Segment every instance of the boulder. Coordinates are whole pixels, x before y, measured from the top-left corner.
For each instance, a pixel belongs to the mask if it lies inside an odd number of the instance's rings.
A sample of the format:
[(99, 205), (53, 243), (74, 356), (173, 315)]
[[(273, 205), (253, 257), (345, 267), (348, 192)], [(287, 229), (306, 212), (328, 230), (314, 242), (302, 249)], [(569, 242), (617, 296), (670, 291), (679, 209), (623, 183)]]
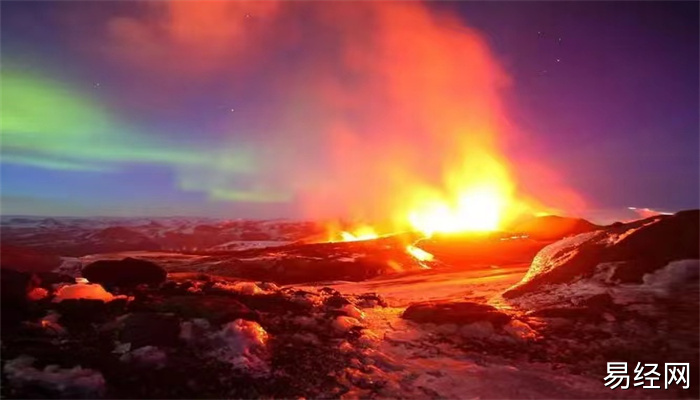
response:
[(463, 325), (481, 321), (488, 322), (496, 326), (501, 326), (507, 323), (511, 318), (508, 314), (500, 311), (492, 306), (485, 304), (463, 301), (457, 302), (424, 302), (411, 304), (404, 312), (402, 318), (421, 323), (450, 324)]
[(40, 282), (36, 275), (31, 273), (18, 271), (6, 268), (2, 268), (0, 274), (0, 280), (1, 288), (0, 292), (1, 298), (0, 304), (2, 308), (1, 312), (2, 318), (2, 325), (6, 327), (11, 326), (21, 321), (29, 318), (30, 310), (28, 295), (33, 289), (39, 286)]
[(95, 283), (99, 283), (108, 288), (115, 287), (134, 287), (142, 284), (146, 284), (154, 286), (162, 283), (166, 280), (167, 272), (161, 267), (156, 264), (149, 261), (130, 258), (126, 258), (121, 260), (100, 260), (86, 266), (82, 271), (82, 275), (91, 282)]
[(76, 326), (78, 327), (95, 322), (105, 322), (109, 317), (107, 310), (107, 306), (105, 302), (101, 300), (91, 299), (68, 299), (62, 301), (55, 306), (57, 310), (61, 315), (60, 322), (70, 327)]

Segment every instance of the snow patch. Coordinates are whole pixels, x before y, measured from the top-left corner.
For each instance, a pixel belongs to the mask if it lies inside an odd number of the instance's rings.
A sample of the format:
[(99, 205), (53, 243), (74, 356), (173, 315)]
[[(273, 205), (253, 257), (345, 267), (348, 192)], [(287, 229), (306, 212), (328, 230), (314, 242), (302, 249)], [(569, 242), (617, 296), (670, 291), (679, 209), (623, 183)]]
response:
[(82, 265), (80, 258), (74, 257), (61, 257), (61, 264), (53, 271), (60, 274), (67, 275), (73, 277), (77, 277), (81, 275)]
[(92, 398), (101, 397), (105, 391), (105, 381), (103, 375), (98, 371), (90, 369), (84, 369), (80, 366), (68, 369), (61, 368), (57, 365), (48, 365), (42, 370), (37, 369), (32, 366), (35, 360), (31, 357), (24, 355), (5, 363), (4, 371), (11, 386), (19, 387), (30, 386), (36, 386), (59, 393), (64, 397), (71, 398)]
[[(611, 296), (613, 302), (620, 305), (643, 303), (653, 304), (656, 297), (671, 297), (677, 288), (683, 285), (697, 285), (700, 272), (700, 260), (694, 259), (673, 261), (656, 271), (643, 275), (643, 284), (619, 284), (611, 280), (616, 268), (625, 262), (613, 262), (597, 264), (594, 275), (587, 278), (579, 277), (568, 283), (545, 285), (536, 291), (519, 296), (513, 299), (506, 300), (496, 297), (491, 302), (496, 305), (503, 301), (507, 304), (511, 304), (526, 309), (534, 309), (575, 305), (580, 304), (587, 299), (597, 295), (607, 294)], [(639, 310), (650, 311), (649, 307), (643, 307)]]
[(350, 304), (347, 304), (342, 307), (339, 309), (348, 315), (349, 317), (354, 318), (359, 321), (362, 321), (365, 317), (365, 313), (360, 310), (356, 307)]
[(529, 325), (521, 321), (513, 319), (507, 324), (503, 326), (503, 330), (515, 339), (522, 341), (527, 341), (536, 339), (538, 335)]
[(209, 353), (209, 356), (230, 364), (236, 369), (244, 371), (255, 376), (265, 376), (270, 372), (269, 366), (265, 360), (267, 351), (266, 347), (269, 335), (259, 323), (242, 319), (238, 319), (225, 325), (220, 331), (213, 333), (210, 337), (216, 348)]
[(673, 261), (664, 267), (652, 273), (646, 274), (642, 277), (643, 281), (642, 287), (654, 293), (660, 297), (668, 297), (672, 296), (674, 289), (680, 286), (688, 284), (698, 283), (700, 272), (700, 260), (694, 259), (681, 260)]
[(609, 245), (614, 245), (619, 243), (628, 237), (635, 232), (643, 228), (653, 224), (659, 221), (661, 219), (655, 219), (637, 227), (628, 229), (628, 230), (620, 234), (610, 234), (608, 241)]
[(225, 291), (238, 293), (244, 295), (255, 295), (262, 294), (266, 293), (266, 291), (257, 286), (254, 282), (247, 282), (242, 282), (231, 283), (223, 282), (218, 282), (213, 285), (213, 288)]
[(50, 311), (47, 315), (40, 320), (41, 326), (49, 332), (58, 335), (63, 335), (67, 333), (66, 329), (58, 323), (59, 319), (62, 318), (60, 314), (54, 311)]
[(183, 321), (180, 325), (180, 331), (179, 338), (187, 342), (195, 341), (203, 337), (206, 331), (210, 329), (210, 324), (208, 320), (201, 318), (196, 318), (190, 321)]
[(345, 333), (349, 331), (355, 327), (360, 327), (363, 325), (356, 319), (351, 317), (345, 316), (339, 316), (333, 320), (332, 324), (332, 328), (339, 332)]
[(607, 234), (603, 231), (593, 231), (562, 239), (541, 249), (534, 258), (528, 271), (522, 280), (523, 283), (531, 280), (537, 276), (550, 271), (560, 265), (565, 263), (575, 257), (578, 253), (580, 248), (588, 243), (595, 244), (601, 243), (608, 239)]

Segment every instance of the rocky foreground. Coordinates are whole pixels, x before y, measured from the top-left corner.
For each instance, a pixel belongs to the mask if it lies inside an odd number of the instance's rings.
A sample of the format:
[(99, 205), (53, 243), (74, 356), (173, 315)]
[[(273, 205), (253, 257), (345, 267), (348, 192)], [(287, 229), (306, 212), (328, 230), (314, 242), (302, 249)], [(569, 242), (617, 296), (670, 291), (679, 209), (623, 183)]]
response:
[[(139, 260), (97, 261), (78, 269), (92, 283), (75, 283), (74, 277), (62, 272), (2, 271), (2, 396), (8, 398), (255, 398), (259, 397), (368, 398), (698, 398), (700, 306), (698, 237), (700, 213), (692, 211), (606, 227), (586, 226), (562, 239), (518, 239), (439, 238), (420, 244), (438, 257), (428, 270), (401, 255), (393, 256), (385, 241), (372, 250), (372, 243), (289, 248), (219, 255), (211, 259), (172, 259), (162, 263)], [(629, 391), (604, 387), (607, 361), (627, 362), (631, 380), (637, 363), (690, 363), (689, 388), (675, 384), (666, 389), (645, 389), (631, 385)], [(239, 267), (234, 274), (219, 274), (222, 261)], [(258, 263), (268, 272), (261, 274), (246, 263)], [(393, 267), (378, 267), (389, 261), (394, 261)]]

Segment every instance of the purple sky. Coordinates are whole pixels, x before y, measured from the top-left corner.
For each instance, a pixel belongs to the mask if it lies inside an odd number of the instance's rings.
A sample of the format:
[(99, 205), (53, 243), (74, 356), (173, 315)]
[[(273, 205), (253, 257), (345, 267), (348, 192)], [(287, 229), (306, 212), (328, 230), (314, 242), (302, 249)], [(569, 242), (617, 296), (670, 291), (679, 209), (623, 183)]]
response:
[[(367, 194), (396, 184), (381, 177), (390, 165), (408, 166), (427, 182), (439, 175), (450, 140), (422, 129), (450, 129), (437, 121), (461, 119), (474, 130), (494, 117), (505, 131), (495, 133), (523, 192), (559, 201), (541, 190), (546, 177), (530, 167), (533, 161), (556, 174), (556, 182), (585, 200), (584, 215), (594, 217), (632, 206), (672, 211), (699, 207), (699, 11), (697, 2), (443, 2), (412, 6), (404, 14), (401, 3), (378, 6), (352, 4), (219, 2), (221, 11), (196, 10), (168, 2), (2, 2), (2, 213), (65, 215), (195, 215), (260, 218), (314, 216), (310, 210), (346, 197), (366, 208), (378, 200)], [(401, 146), (401, 160), (392, 165), (392, 149)], [(343, 204), (328, 210), (342, 213)], [(308, 199), (318, 192), (318, 204)]]

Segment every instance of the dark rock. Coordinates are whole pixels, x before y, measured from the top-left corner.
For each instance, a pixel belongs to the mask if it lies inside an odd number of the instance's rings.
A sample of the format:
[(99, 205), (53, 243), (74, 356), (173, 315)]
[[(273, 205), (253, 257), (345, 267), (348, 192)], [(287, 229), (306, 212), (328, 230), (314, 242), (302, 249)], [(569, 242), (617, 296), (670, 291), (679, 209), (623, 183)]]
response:
[(7, 268), (2, 268), (0, 271), (0, 280), (2, 291), (2, 300), (19, 299), (26, 298), (27, 293), (40, 284), (39, 278), (35, 274), (27, 272), (23, 272)]
[(387, 307), (388, 303), (379, 294), (373, 293), (365, 293), (357, 296), (358, 301), (357, 306), (365, 308), (371, 308), (375, 306)]
[(149, 345), (160, 346), (175, 346), (179, 343), (180, 322), (178, 318), (172, 315), (157, 313), (135, 313), (127, 316), (124, 322), (124, 327), (119, 340), (124, 343), (131, 343), (132, 349)]
[(336, 295), (340, 294), (338, 291), (332, 288), (328, 287), (324, 287), (320, 289), (319, 288), (319, 292), (324, 293), (331, 295)]
[(34, 288), (39, 286), (40, 282), (37, 276), (31, 273), (18, 271), (6, 268), (0, 269), (1, 301), (0, 303), (3, 327), (12, 326), (30, 317), (30, 306), (27, 294)]
[(617, 269), (613, 278), (622, 282), (634, 282), (641, 283), (643, 275), (654, 271), (675, 260), (700, 258), (700, 210), (691, 210), (679, 212), (669, 217), (663, 218), (652, 224), (640, 228), (609, 249), (609, 254), (605, 255), (604, 262), (624, 261), (626, 264)]
[(324, 302), (326, 306), (336, 308), (340, 308), (346, 305), (351, 303), (341, 295), (334, 295), (332, 296), (327, 298)]
[(188, 289), (194, 286), (192, 282), (188, 281), (180, 283), (173, 281), (167, 281), (160, 287), (159, 291), (161, 294), (168, 295), (184, 295), (189, 294)]
[(71, 276), (59, 273), (51, 272), (37, 272), (36, 274), (41, 282), (40, 286), (47, 289), (51, 289), (53, 285), (63, 283), (75, 283), (75, 278)]
[(421, 323), (425, 323), (446, 324), (450, 323), (457, 324), (467, 324), (479, 321), (486, 321), (490, 322), (496, 326), (501, 326), (507, 323), (512, 317), (489, 305), (470, 302), (423, 302), (411, 304), (402, 314), (402, 318)]
[(163, 268), (154, 263), (148, 261), (131, 258), (126, 258), (122, 260), (100, 260), (86, 266), (82, 271), (82, 275), (91, 282), (99, 283), (108, 288), (115, 287), (135, 287), (141, 284), (154, 285), (159, 285), (165, 281), (167, 274)]
[(614, 303), (612, 298), (610, 294), (606, 293), (595, 295), (585, 299), (580, 305), (584, 306), (589, 309), (593, 310), (600, 311), (613, 307)]
[(151, 307), (152, 310), (169, 313), (173, 313), (184, 319), (204, 318), (214, 324), (221, 324), (232, 321), (239, 318), (255, 321), (260, 321), (260, 315), (235, 298), (228, 296), (197, 296), (185, 295), (183, 296), (175, 296), (169, 297)]
[(95, 322), (103, 322), (107, 320), (108, 316), (106, 303), (102, 300), (82, 299), (66, 299), (56, 304), (56, 308), (61, 315), (60, 323), (70, 325), (83, 325)]

